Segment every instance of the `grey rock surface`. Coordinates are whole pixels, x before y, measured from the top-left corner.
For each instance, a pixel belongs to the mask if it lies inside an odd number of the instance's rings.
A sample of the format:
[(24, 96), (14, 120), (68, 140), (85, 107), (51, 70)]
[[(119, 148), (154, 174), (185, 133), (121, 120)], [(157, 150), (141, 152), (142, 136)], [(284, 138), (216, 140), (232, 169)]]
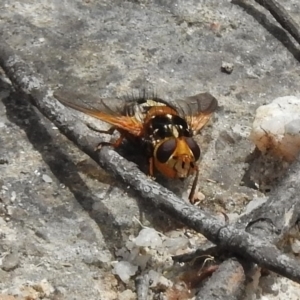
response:
[[(291, 37), (279, 26), (268, 12), (253, 3), (237, 5), (227, 1), (196, 1), (190, 0), (158, 1), (89, 0), (43, 1), (29, 0), (17, 1), (1, 0), (0, 5), (0, 25), (1, 35), (17, 54), (41, 74), (52, 88), (63, 87), (83, 93), (112, 97), (120, 97), (132, 94), (144, 87), (149, 87), (166, 99), (183, 98), (206, 90), (218, 99), (220, 107), (212, 126), (207, 127), (197, 139), (204, 149), (201, 163), (200, 188), (205, 197), (201, 204), (206, 209), (240, 214), (251, 198), (265, 196), (254, 186), (264, 184), (271, 188), (280, 173), (280, 168), (271, 174), (260, 170), (274, 167), (274, 163), (248, 160), (254, 148), (248, 138), (257, 107), (280, 96), (299, 95), (300, 85), (299, 74), (300, 49)], [(1, 254), (0, 291), (5, 294), (23, 295), (22, 286), (35, 299), (104, 299), (120, 299), (132, 294), (112, 275), (110, 261), (115, 260), (115, 249), (122, 247), (130, 234), (137, 234), (140, 225), (132, 221), (134, 217), (163, 232), (178, 226), (164, 215), (141, 203), (135, 193), (103, 171), (70, 142), (24, 98), (14, 91), (3, 72), (0, 79), (0, 197), (0, 246)], [(300, 25), (300, 5), (298, 0), (281, 1)], [(231, 74), (221, 72), (223, 61), (234, 66)]]

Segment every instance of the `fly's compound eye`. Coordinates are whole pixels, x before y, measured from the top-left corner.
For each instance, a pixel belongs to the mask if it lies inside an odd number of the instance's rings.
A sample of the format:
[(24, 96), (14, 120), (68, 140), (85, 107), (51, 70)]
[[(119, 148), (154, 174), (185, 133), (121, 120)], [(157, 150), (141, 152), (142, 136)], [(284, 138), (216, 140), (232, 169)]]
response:
[(200, 153), (201, 154), (200, 148), (193, 138), (186, 138), (186, 142), (191, 150), (194, 156), (196, 162), (200, 157)]
[(159, 146), (157, 150), (156, 155), (157, 158), (160, 163), (164, 163), (168, 161), (171, 156), (174, 152), (176, 148), (176, 140), (174, 139), (168, 139), (168, 140), (164, 142)]

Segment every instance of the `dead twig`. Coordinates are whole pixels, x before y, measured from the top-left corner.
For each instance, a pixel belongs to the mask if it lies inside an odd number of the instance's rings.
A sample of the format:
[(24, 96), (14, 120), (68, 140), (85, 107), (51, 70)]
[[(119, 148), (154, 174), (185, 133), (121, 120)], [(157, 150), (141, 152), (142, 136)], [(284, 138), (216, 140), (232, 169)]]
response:
[[(300, 283), (300, 267), (298, 263), (295, 259), (285, 255), (274, 246), (264, 239), (256, 237), (231, 225), (225, 225), (216, 218), (209, 214), (187, 203), (180, 199), (174, 194), (154, 181), (150, 180), (147, 176), (138, 169), (136, 165), (126, 160), (110, 148), (103, 148), (99, 154), (93, 151), (96, 141), (87, 134), (86, 130), (76, 122), (69, 112), (65, 109), (51, 96), (51, 92), (47, 87), (41, 76), (37, 76), (34, 71), (18, 56), (13, 54), (15, 52), (3, 41), (0, 42), (0, 64), (14, 85), (24, 92), (31, 95), (36, 105), (43, 114), (54, 122), (66, 136), (76, 143), (78, 147), (97, 161), (98, 161), (103, 168), (113, 173), (116, 177), (120, 178), (134, 189), (155, 208), (159, 209), (167, 213), (171, 216), (204, 235), (210, 240), (222, 248), (252, 261), (266, 268)], [(300, 171), (300, 163), (296, 164), (298, 174)]]
[(148, 298), (149, 286), (149, 277), (146, 273), (146, 275), (139, 275), (135, 280), (136, 291), (137, 297), (138, 300), (143, 300)]
[(178, 255), (172, 257), (173, 261), (177, 263), (181, 263), (194, 262), (196, 259), (207, 256), (212, 256), (216, 257), (221, 255), (224, 250), (219, 249), (218, 246), (217, 246), (209, 241), (208, 241), (202, 245), (196, 250), (192, 252)]
[(299, 26), (291, 17), (282, 5), (277, 2), (278, 1), (272, 0), (255, 0), (255, 2), (256, 2), (268, 10), (273, 16), (280, 25), (291, 34), (296, 41), (300, 44), (300, 30)]
[[(300, 44), (300, 28), (299, 26), (288, 13), (284, 7), (276, 1), (274, 0), (255, 0), (255, 1), (269, 11), (275, 19), (282, 27), (284, 29)], [(241, 5), (243, 7), (249, 8), (251, 3), (245, 0), (232, 0), (232, 3), (235, 4)]]
[[(218, 299), (227, 300), (236, 300), (240, 299), (244, 291), (244, 285), (246, 278), (243, 267), (238, 260), (230, 259), (220, 265), (218, 269), (214, 272), (210, 278), (204, 285), (198, 293), (197, 292), (196, 300), (203, 300), (201, 299), (212, 300)], [(224, 279), (224, 274), (226, 275)]]

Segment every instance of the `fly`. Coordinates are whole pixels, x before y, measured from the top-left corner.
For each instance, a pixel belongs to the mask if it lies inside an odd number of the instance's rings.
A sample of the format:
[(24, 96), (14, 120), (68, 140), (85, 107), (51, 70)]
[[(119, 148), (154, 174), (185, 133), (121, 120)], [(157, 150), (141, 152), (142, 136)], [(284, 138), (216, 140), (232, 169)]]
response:
[(149, 175), (153, 178), (155, 169), (168, 178), (175, 178), (184, 179), (191, 175), (195, 175), (191, 191), (189, 195), (189, 199), (191, 203), (195, 203), (195, 195), (199, 174), (199, 169), (196, 163), (199, 159), (201, 154), (200, 148), (193, 137), (202, 129), (218, 106), (217, 100), (210, 93), (201, 93), (187, 98), (183, 100), (177, 100), (168, 102), (156, 97), (143, 97), (128, 101), (124, 101), (117, 99), (103, 99), (61, 90), (54, 91), (54, 97), (64, 105), (112, 125), (107, 133), (112, 134), (116, 129), (121, 135), (114, 143), (104, 142), (99, 143), (98, 149), (104, 146), (108, 146), (119, 147), (124, 139), (131, 141), (139, 141), (146, 146), (149, 164)]

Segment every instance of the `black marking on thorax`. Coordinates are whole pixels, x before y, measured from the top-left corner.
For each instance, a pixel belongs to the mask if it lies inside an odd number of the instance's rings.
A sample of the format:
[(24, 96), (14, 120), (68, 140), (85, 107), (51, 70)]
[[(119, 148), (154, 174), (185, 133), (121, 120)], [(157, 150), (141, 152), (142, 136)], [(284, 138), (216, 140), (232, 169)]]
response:
[(148, 134), (150, 138), (156, 140), (160, 140), (164, 139), (168, 137), (173, 137), (177, 138), (183, 136), (188, 137), (192, 136), (192, 132), (187, 123), (184, 119), (176, 115), (165, 114), (167, 115), (163, 115), (155, 116), (150, 120), (148, 128)]

